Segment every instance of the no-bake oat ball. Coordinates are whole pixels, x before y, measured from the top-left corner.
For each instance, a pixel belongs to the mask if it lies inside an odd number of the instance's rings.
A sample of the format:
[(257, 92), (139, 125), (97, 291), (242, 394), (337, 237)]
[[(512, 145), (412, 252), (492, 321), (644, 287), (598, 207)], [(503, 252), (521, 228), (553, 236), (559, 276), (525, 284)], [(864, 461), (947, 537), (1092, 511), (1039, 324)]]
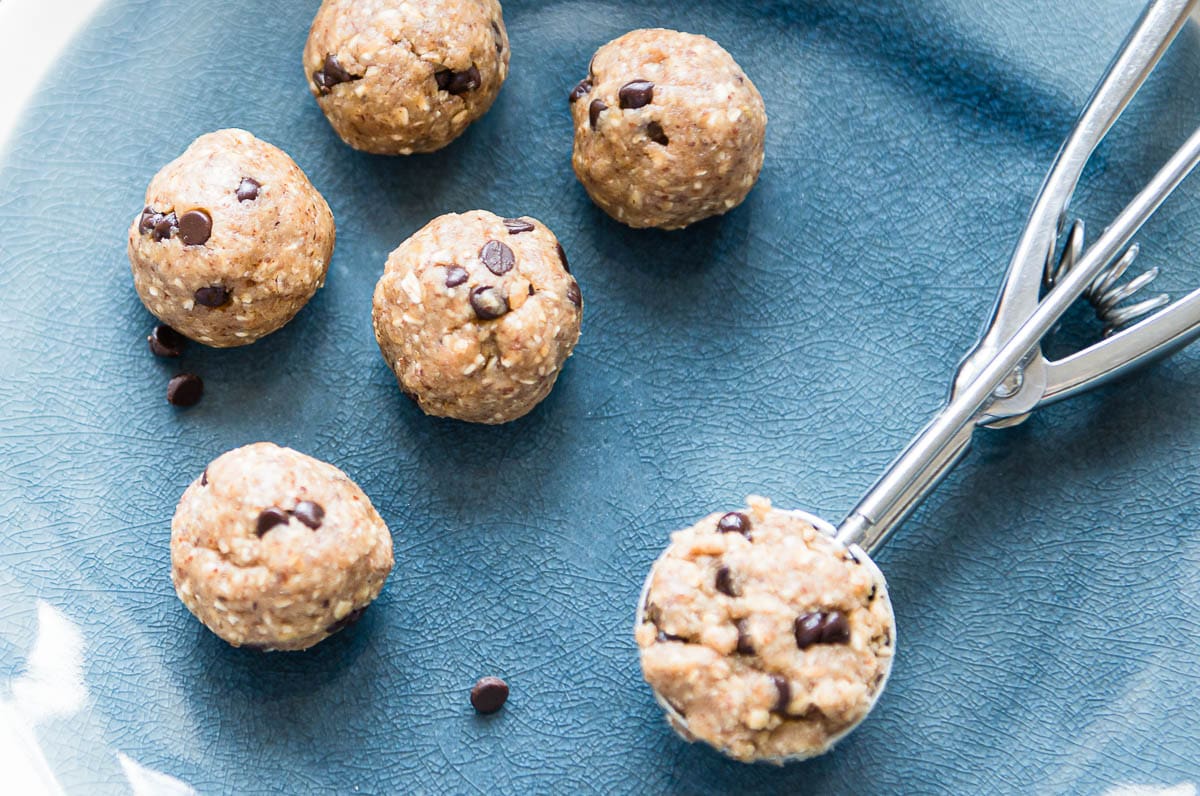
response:
[(172, 579), (181, 601), (212, 631), (231, 644), (269, 650), (298, 650), (308, 648), (357, 620), (381, 590), (393, 566), (393, 545), (389, 530), (362, 490), (337, 468), (290, 449), (259, 442), (218, 456), (185, 491), (173, 516), (171, 540)]
[(335, 240), (334, 220), (328, 205), (303, 172), (284, 152), (243, 130), (229, 129), (200, 136), (181, 156), (164, 166), (148, 184), (144, 208), (132, 222), (128, 237), (128, 251), (136, 291), (147, 309), (170, 327), (192, 339), (217, 348), (246, 345), (286, 325), (324, 283)]
[(775, 760), (820, 754), (868, 714), (890, 671), (895, 641), (894, 617), (883, 577), (871, 561), (855, 548), (845, 548), (797, 514), (774, 509), (765, 498), (751, 497), (745, 510), (708, 516), (695, 525), (672, 535), (671, 545), (654, 565), (645, 596), (643, 623), (636, 628), (644, 678), (688, 724), (684, 734), (704, 741), (740, 761)]
[(435, 151), (449, 144), (491, 107), (507, 75), (509, 56), (508, 40), (498, 0), (325, 0), (315, 16), (304, 52), (304, 66), (311, 90), (337, 134), (353, 148), (377, 154), (398, 155)]
[(592, 199), (613, 218), (632, 227), (681, 228), (711, 216), (725, 213), (742, 202), (757, 180), (763, 164), (766, 114), (760, 93), (729, 54), (715, 42), (703, 36), (662, 29), (632, 31), (601, 47), (593, 57), (588, 74), (569, 95), (575, 128), (573, 168)]
[(374, 294), (374, 330), (382, 353), (404, 392), (428, 414), (487, 424), (508, 422), (529, 413), (549, 393), (579, 337), (583, 307), (579, 285), (571, 275), (565, 253), (550, 229), (530, 217), (502, 218), (484, 210), (437, 217), (392, 252)]

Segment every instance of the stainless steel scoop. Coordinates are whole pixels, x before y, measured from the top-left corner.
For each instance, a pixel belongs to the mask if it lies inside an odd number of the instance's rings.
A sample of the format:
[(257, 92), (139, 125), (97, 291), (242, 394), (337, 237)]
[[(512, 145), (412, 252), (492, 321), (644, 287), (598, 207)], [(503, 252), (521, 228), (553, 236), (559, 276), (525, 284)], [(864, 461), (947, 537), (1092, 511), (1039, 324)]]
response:
[[(880, 549), (897, 527), (967, 452), (977, 426), (1006, 427), (1022, 422), (1035, 408), (1072, 396), (1175, 351), (1200, 337), (1200, 288), (1175, 303), (1162, 296), (1125, 307), (1118, 306), (1152, 279), (1155, 272), (1135, 278), (1121, 288), (1115, 285), (1136, 254), (1133, 236), (1200, 161), (1200, 130), (1196, 130), (1090, 247), (1083, 249), (1081, 226), (1077, 222), (1065, 234), (1067, 208), (1088, 159), (1166, 51), (1200, 0), (1151, 0), (1097, 86), (1058, 155), (1040, 191), (1011, 261), (989, 327), (959, 368), (949, 401), (898, 457), (837, 528), (811, 515), (801, 515), (846, 546), (869, 555)], [(1102, 340), (1062, 360), (1046, 360), (1040, 344), (1072, 304), (1086, 294), (1108, 326)], [(688, 739), (687, 719), (656, 693), (673, 726)], [(642, 625), (651, 577), (647, 578), (638, 607), (636, 623)], [(1057, 257), (1061, 238), (1066, 238), (1061, 259)]]

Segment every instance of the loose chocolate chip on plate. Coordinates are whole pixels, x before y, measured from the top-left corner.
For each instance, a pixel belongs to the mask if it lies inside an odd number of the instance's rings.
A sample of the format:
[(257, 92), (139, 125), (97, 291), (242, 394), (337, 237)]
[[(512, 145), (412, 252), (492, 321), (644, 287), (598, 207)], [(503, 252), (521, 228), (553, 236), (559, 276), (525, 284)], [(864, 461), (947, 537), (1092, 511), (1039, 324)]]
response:
[(471, 690), (470, 697), (471, 704), (478, 713), (485, 714), (495, 713), (503, 707), (509, 695), (509, 687), (505, 681), (497, 677), (489, 676), (479, 679)]
[(473, 65), (468, 69), (459, 73), (448, 69), (439, 70), (434, 75), (438, 88), (452, 95), (459, 95), (479, 88), (481, 84), (481, 76), (477, 67)]
[(728, 596), (734, 597), (738, 596), (733, 586), (731, 575), (731, 570), (725, 566), (721, 566), (716, 570), (714, 586), (720, 592)]
[(660, 123), (656, 121), (650, 121), (646, 127), (646, 133), (650, 140), (660, 145), (665, 146), (669, 145), (669, 140), (664, 131)]
[(589, 122), (592, 130), (596, 130), (600, 114), (607, 109), (607, 104), (598, 99), (592, 101), (589, 107)]
[(506, 314), (509, 310), (507, 299), (497, 290), (490, 286), (480, 286), (473, 289), (470, 294), (470, 303), (477, 317), (482, 320), (490, 320), (498, 318)]
[(366, 610), (367, 606), (363, 606), (350, 612), (345, 616), (326, 627), (326, 633), (330, 635), (334, 634), (348, 627), (357, 623), (362, 617)]
[(718, 532), (723, 533), (739, 533), (748, 536), (751, 526), (749, 518), (744, 514), (740, 512), (729, 512), (724, 515), (718, 520), (717, 527)]
[(566, 298), (576, 307), (581, 309), (582, 303), (582, 298), (578, 283), (572, 280), (566, 290)]
[(212, 220), (208, 213), (202, 210), (190, 210), (178, 219), (178, 227), (181, 239), (186, 246), (202, 245), (209, 240), (212, 230)]
[(321, 526), (325, 513), (324, 509), (320, 504), (310, 501), (300, 501), (292, 511), (292, 515), (299, 521), (311, 529), (316, 530)]
[(777, 692), (777, 698), (772, 710), (778, 714), (787, 714), (789, 705), (791, 700), (791, 687), (789, 681), (783, 677), (778, 675), (773, 675), (772, 680)]
[(514, 235), (535, 230), (534, 225), (520, 218), (505, 218), (503, 223), (510, 235)]
[(636, 80), (628, 83), (621, 87), (618, 94), (619, 98), (620, 109), (635, 109), (643, 107), (652, 102), (654, 85), (651, 81)]
[(505, 244), (495, 240), (488, 240), (482, 248), (479, 255), (482, 262), (493, 274), (500, 276), (510, 271), (515, 266), (515, 256), (511, 248)]
[(178, 231), (178, 220), (175, 212), (165, 215), (160, 215), (154, 225), (152, 236), (156, 242), (160, 242), (165, 239), (169, 239), (172, 235)]
[(755, 654), (755, 649), (749, 634), (748, 620), (744, 619), (738, 619), (735, 624), (738, 634), (736, 648), (737, 653), (747, 655)]
[(176, 358), (182, 355), (186, 342), (186, 338), (168, 325), (160, 324), (154, 327), (147, 339), (150, 350), (155, 356)]
[(589, 79), (584, 77), (572, 90), (569, 95), (569, 102), (574, 103), (593, 90), (593, 82)]
[(463, 267), (456, 265), (452, 265), (447, 268), (445, 282), (446, 287), (451, 288), (456, 287), (466, 282), (469, 278), (469, 274)]
[(175, 376), (169, 380), (167, 390), (167, 399), (170, 404), (181, 407), (190, 407), (199, 402), (203, 393), (203, 383), (200, 377), (191, 373), (184, 373)]
[(561, 244), (562, 243), (556, 243), (556, 251), (564, 269), (567, 273), (571, 273), (566, 253)]
[(197, 289), (194, 294), (194, 299), (197, 304), (212, 308), (220, 307), (224, 305), (229, 301), (230, 297), (229, 291), (225, 287), (219, 286), (208, 286)]
[(329, 54), (324, 61), (323, 68), (313, 74), (313, 80), (321, 95), (328, 94), (333, 87), (339, 84), (359, 79), (344, 69), (335, 55)]
[(260, 538), (277, 526), (289, 523), (289, 517), (287, 512), (277, 507), (271, 507), (262, 511), (258, 516), (256, 522), (256, 533)]
[(252, 178), (247, 177), (242, 179), (236, 192), (237, 199), (241, 202), (245, 202), (252, 201), (258, 198), (261, 183)]

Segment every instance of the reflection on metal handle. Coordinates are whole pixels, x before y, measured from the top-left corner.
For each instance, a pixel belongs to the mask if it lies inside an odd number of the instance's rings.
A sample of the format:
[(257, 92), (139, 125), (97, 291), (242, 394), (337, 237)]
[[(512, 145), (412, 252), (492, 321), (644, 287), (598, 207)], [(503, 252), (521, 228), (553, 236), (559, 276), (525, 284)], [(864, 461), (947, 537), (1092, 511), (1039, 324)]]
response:
[[(859, 543), (871, 538), (877, 546), (888, 537), (896, 521), (904, 517), (914, 504), (940, 481), (949, 468), (943, 464), (957, 459), (956, 446), (986, 414), (985, 409), (996, 390), (1030, 354), (1067, 309), (1124, 248), (1141, 227), (1200, 160), (1200, 130), (1196, 131), (1121, 213), (1067, 275), (1042, 300), (1032, 314), (968, 383), (959, 385), (953, 398), (885, 473), (839, 528), (838, 538), (845, 543)], [(1122, 339), (1118, 334), (1107, 342), (1116, 342)], [(1142, 322), (1147, 325), (1155, 323), (1156, 317)]]

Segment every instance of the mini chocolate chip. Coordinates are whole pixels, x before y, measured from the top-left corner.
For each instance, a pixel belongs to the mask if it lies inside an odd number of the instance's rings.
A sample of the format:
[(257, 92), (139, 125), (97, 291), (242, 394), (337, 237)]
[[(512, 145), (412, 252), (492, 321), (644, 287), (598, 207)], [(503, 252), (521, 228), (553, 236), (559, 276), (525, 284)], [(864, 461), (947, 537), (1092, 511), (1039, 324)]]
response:
[(176, 358), (182, 355), (186, 342), (186, 338), (168, 325), (160, 324), (154, 327), (147, 339), (150, 350), (155, 356)]
[(496, 40), (495, 43), (496, 51), (498, 54), (503, 52), (503, 44), (500, 27), (494, 19), (491, 23), (491, 27), (493, 31)]
[(515, 264), (515, 256), (511, 248), (505, 244), (495, 240), (488, 240), (482, 248), (479, 255), (482, 262), (493, 274), (500, 276), (512, 270)]
[(466, 282), (469, 278), (469, 274), (463, 267), (456, 265), (452, 265), (447, 268), (445, 282), (446, 287), (451, 288), (456, 287)]
[(139, 232), (144, 235), (151, 233), (157, 224), (162, 218), (162, 214), (155, 212), (150, 206), (146, 206), (142, 212), (139, 222)]
[(727, 566), (720, 566), (717, 570), (715, 576), (715, 587), (719, 592), (732, 597), (738, 596), (732, 584), (731, 571)]
[(169, 239), (172, 235), (178, 231), (178, 220), (175, 212), (165, 215), (160, 215), (154, 225), (152, 236), (155, 241), (159, 242), (165, 239)]
[(170, 404), (181, 407), (190, 407), (199, 402), (203, 393), (203, 383), (200, 377), (191, 373), (182, 373), (171, 378), (168, 383), (167, 390), (167, 399)]
[(261, 184), (253, 178), (247, 177), (242, 179), (236, 192), (237, 199), (241, 202), (245, 202), (252, 201), (258, 198), (259, 192)]
[(324, 61), (323, 68), (313, 74), (313, 81), (317, 85), (320, 95), (328, 94), (335, 85), (359, 79), (344, 69), (335, 55), (329, 54)]
[(646, 133), (650, 140), (660, 145), (665, 146), (669, 145), (669, 140), (664, 131), (660, 123), (656, 121), (650, 121), (646, 127)]
[(202, 245), (209, 240), (212, 230), (212, 220), (208, 213), (202, 210), (192, 210), (185, 213), (178, 221), (178, 227), (181, 239), (186, 246)]
[(575, 307), (580, 308), (582, 307), (582, 301), (581, 292), (577, 282), (572, 280), (566, 290), (566, 297)]
[(320, 504), (310, 501), (301, 501), (296, 506), (291, 513), (297, 520), (311, 529), (316, 530), (321, 526), (325, 513), (324, 509)]
[(439, 89), (447, 92), (452, 95), (459, 95), (478, 88), (481, 84), (481, 76), (477, 67), (473, 64), (467, 71), (457, 72), (447, 69), (437, 71), (434, 76)]
[(877, 593), (877, 584), (872, 584), (871, 589), (866, 599), (866, 601), (868, 604), (874, 601)]
[(528, 294), (529, 296), (533, 296), (536, 292), (534, 287), (532, 283), (531, 282), (528, 288)]
[(207, 469), (205, 469), (202, 474), (200, 481), (200, 486), (207, 486), (208, 482)]
[(479, 679), (471, 690), (470, 695), (471, 704), (479, 714), (488, 714), (495, 713), (503, 707), (509, 695), (509, 687), (505, 681), (497, 677), (489, 676)]
[(567, 273), (571, 273), (566, 253), (561, 244), (562, 243), (556, 243), (556, 251), (564, 269)]
[(220, 307), (226, 304), (230, 299), (230, 293), (224, 286), (213, 286), (201, 287), (194, 292), (194, 299), (197, 304), (212, 308)]
[(749, 518), (744, 514), (740, 512), (729, 512), (724, 515), (718, 520), (717, 527), (717, 531), (721, 533), (740, 533), (748, 537), (751, 526)]
[(490, 320), (498, 318), (506, 314), (509, 310), (507, 299), (497, 290), (490, 286), (480, 286), (473, 289), (470, 293), (470, 303), (477, 317), (482, 320)]
[(861, 562), (857, 556), (851, 550), (847, 549), (845, 552), (845, 560), (853, 563), (857, 565), (861, 565)]
[(600, 114), (607, 109), (607, 104), (598, 99), (592, 101), (589, 107), (589, 120), (591, 129), (596, 130)]
[(811, 612), (798, 617), (795, 622), (795, 634), (797, 646), (803, 650), (816, 643), (829, 644), (844, 644), (850, 641), (850, 629), (847, 617), (839, 610), (829, 612)]
[(325, 630), (327, 634), (332, 635), (348, 627), (357, 623), (362, 617), (366, 610), (367, 606), (353, 610), (342, 618), (327, 626)]
[(749, 628), (747, 619), (740, 619), (735, 622), (735, 626), (738, 634), (736, 648), (737, 653), (745, 655), (751, 655), (755, 654), (755, 649), (749, 634)]
[(850, 642), (850, 629), (848, 619), (845, 614), (839, 611), (834, 611), (824, 615), (821, 636), (821, 643), (828, 644), (844, 644)]
[(534, 225), (520, 218), (505, 218), (503, 222), (510, 235), (514, 235), (535, 230)]
[(271, 507), (262, 511), (258, 516), (256, 522), (256, 534), (260, 538), (275, 527), (279, 525), (286, 525), (289, 521), (289, 517), (287, 512), (277, 507)]
[(628, 83), (621, 87), (618, 94), (619, 98), (620, 109), (635, 109), (643, 107), (652, 102), (654, 85), (651, 81), (636, 80)]
[(778, 675), (773, 675), (772, 680), (777, 692), (777, 698), (772, 710), (774, 713), (786, 715), (791, 699), (791, 687), (789, 681), (783, 677)]
[(823, 620), (822, 614), (818, 612), (813, 612), (802, 615), (795, 620), (794, 633), (798, 648), (802, 650), (820, 642)]
[(574, 103), (592, 91), (593, 87), (592, 81), (588, 78), (584, 78), (573, 88), (569, 95), (569, 102)]

